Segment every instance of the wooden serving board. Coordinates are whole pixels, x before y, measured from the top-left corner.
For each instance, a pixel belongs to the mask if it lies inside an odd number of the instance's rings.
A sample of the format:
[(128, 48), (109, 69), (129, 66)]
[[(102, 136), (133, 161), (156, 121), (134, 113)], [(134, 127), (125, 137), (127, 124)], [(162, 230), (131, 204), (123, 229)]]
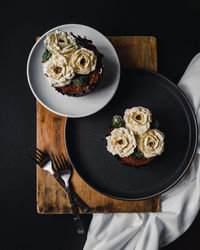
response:
[[(152, 212), (156, 212), (160, 210), (160, 199), (157, 197), (141, 201), (124, 201), (111, 198), (99, 193), (86, 184), (75, 171), (72, 178), (72, 183), (76, 191), (91, 208), (91, 213), (109, 213)], [(114, 46), (118, 54), (122, 69), (127, 68), (136, 67), (149, 69), (157, 72), (157, 51), (156, 40), (154, 37), (146, 36), (114, 36), (108, 38)], [(65, 141), (64, 134), (66, 118), (57, 115), (49, 111), (38, 102), (37, 103), (37, 147), (51, 154), (52, 153), (58, 154), (64, 152), (65, 156), (68, 157), (65, 147)], [(71, 212), (70, 206), (66, 192), (50, 174), (37, 167), (37, 212), (43, 214), (70, 214)]]

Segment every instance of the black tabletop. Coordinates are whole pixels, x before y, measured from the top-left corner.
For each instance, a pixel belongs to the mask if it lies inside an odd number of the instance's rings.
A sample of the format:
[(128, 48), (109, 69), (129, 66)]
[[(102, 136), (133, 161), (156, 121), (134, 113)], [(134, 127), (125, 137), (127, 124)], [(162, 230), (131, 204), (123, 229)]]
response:
[[(175, 4), (175, 0), (171, 5), (168, 1), (159, 1), (158, 5), (151, 1), (133, 1), (131, 6), (129, 1), (58, 1), (53, 3), (38, 1), (23, 3), (19, 1), (4, 1), (1, 5), (0, 13), (1, 27), (0, 51), (1, 55), (1, 89), (0, 93), (1, 111), (1, 124), (0, 191), (1, 204), (0, 209), (0, 249), (11, 250), (30, 250), (41, 249), (78, 250), (83, 248), (87, 235), (80, 236), (75, 233), (71, 215), (38, 215), (36, 209), (36, 174), (35, 167), (25, 155), (24, 153), (28, 146), (35, 144), (36, 128), (36, 115), (35, 100), (28, 86), (26, 75), (26, 65), (28, 54), (35, 41), (35, 37), (58, 25), (70, 23), (78, 23), (94, 27), (105, 35), (152, 35), (157, 38), (158, 54), (158, 71), (176, 83), (178, 83), (188, 64), (195, 54), (199, 52), (200, 48), (199, 16), (200, 8), (200, 1), (192, 0)], [(187, 232), (177, 240), (163, 249), (167, 250), (182, 249), (197, 249), (200, 223), (199, 224), (200, 215), (198, 214), (194, 222)], [(81, 217), (88, 230), (92, 215), (85, 215)]]

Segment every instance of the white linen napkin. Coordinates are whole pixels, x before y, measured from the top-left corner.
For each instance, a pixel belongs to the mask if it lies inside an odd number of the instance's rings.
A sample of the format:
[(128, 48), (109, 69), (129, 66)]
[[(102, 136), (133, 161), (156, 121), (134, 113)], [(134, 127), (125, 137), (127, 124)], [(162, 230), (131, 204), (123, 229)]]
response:
[[(176, 239), (187, 230), (195, 218), (199, 210), (200, 206), (200, 144), (199, 142), (196, 155), (191, 166), (184, 177), (176, 185), (161, 196), (161, 212), (155, 213), (110, 214), (94, 214), (90, 225), (84, 250), (155, 250), (168, 244)], [(178, 85), (184, 92), (191, 102), (197, 115), (198, 125), (200, 125), (200, 53), (194, 57), (180, 81)]]

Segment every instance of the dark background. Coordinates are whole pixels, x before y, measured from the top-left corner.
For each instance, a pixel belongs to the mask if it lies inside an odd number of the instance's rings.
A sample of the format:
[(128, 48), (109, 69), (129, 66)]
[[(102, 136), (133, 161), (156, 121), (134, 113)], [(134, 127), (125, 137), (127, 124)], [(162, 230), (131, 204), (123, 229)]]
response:
[[(35, 190), (36, 180), (35, 167), (26, 157), (24, 153), (28, 146), (35, 143), (36, 129), (35, 100), (28, 86), (26, 75), (26, 64), (28, 55), (36, 37), (56, 26), (69, 23), (78, 23), (94, 27), (105, 35), (152, 35), (157, 38), (158, 52), (158, 71), (176, 83), (178, 82), (190, 61), (200, 49), (200, 25), (199, 21), (200, 7), (200, 1), (163, 1), (156, 3), (152, 1), (110, 1), (68, 1), (41, 2), (31, 1), (26, 3), (18, 1), (4, 1), (0, 7), (1, 34), (0, 43), (0, 55), (1, 89), (0, 93), (1, 115), (1, 121), (0, 138), (1, 142), (0, 161), (0, 250), (41, 250), (52, 250), (78, 250), (83, 248), (86, 236), (79, 236), (74, 232), (72, 216), (68, 215), (38, 215), (36, 211), (36, 194)], [(177, 240), (168, 246), (165, 250), (185, 249), (197, 250), (200, 224), (199, 222), (200, 216), (199, 214), (187, 232)], [(85, 214), (82, 219), (88, 229), (92, 216)]]

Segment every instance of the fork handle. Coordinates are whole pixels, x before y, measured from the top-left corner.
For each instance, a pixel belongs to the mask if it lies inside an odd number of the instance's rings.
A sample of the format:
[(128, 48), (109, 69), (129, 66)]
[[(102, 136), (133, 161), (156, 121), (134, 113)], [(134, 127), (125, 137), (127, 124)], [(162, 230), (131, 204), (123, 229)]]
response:
[(89, 210), (90, 212), (90, 208), (88, 206), (82, 199), (73, 189), (71, 186), (70, 189), (74, 199), (74, 201), (80, 208), (83, 214), (86, 214)]
[(71, 190), (72, 189), (66, 189), (67, 191), (71, 206), (73, 217), (74, 223), (75, 221), (76, 230), (78, 234), (84, 234), (85, 232), (82, 222), (80, 218), (80, 217), (79, 213), (78, 208), (73, 198), (73, 196)]
[(70, 190), (73, 196), (74, 201), (80, 208), (82, 212), (82, 214), (86, 214), (89, 210), (90, 212), (90, 208), (88, 206), (82, 199), (74, 190), (72, 187), (73, 186), (69, 183), (68, 187), (66, 187), (66, 186), (63, 182), (59, 176), (55, 175), (54, 176), (56, 179), (64, 189), (68, 192), (68, 190)]

